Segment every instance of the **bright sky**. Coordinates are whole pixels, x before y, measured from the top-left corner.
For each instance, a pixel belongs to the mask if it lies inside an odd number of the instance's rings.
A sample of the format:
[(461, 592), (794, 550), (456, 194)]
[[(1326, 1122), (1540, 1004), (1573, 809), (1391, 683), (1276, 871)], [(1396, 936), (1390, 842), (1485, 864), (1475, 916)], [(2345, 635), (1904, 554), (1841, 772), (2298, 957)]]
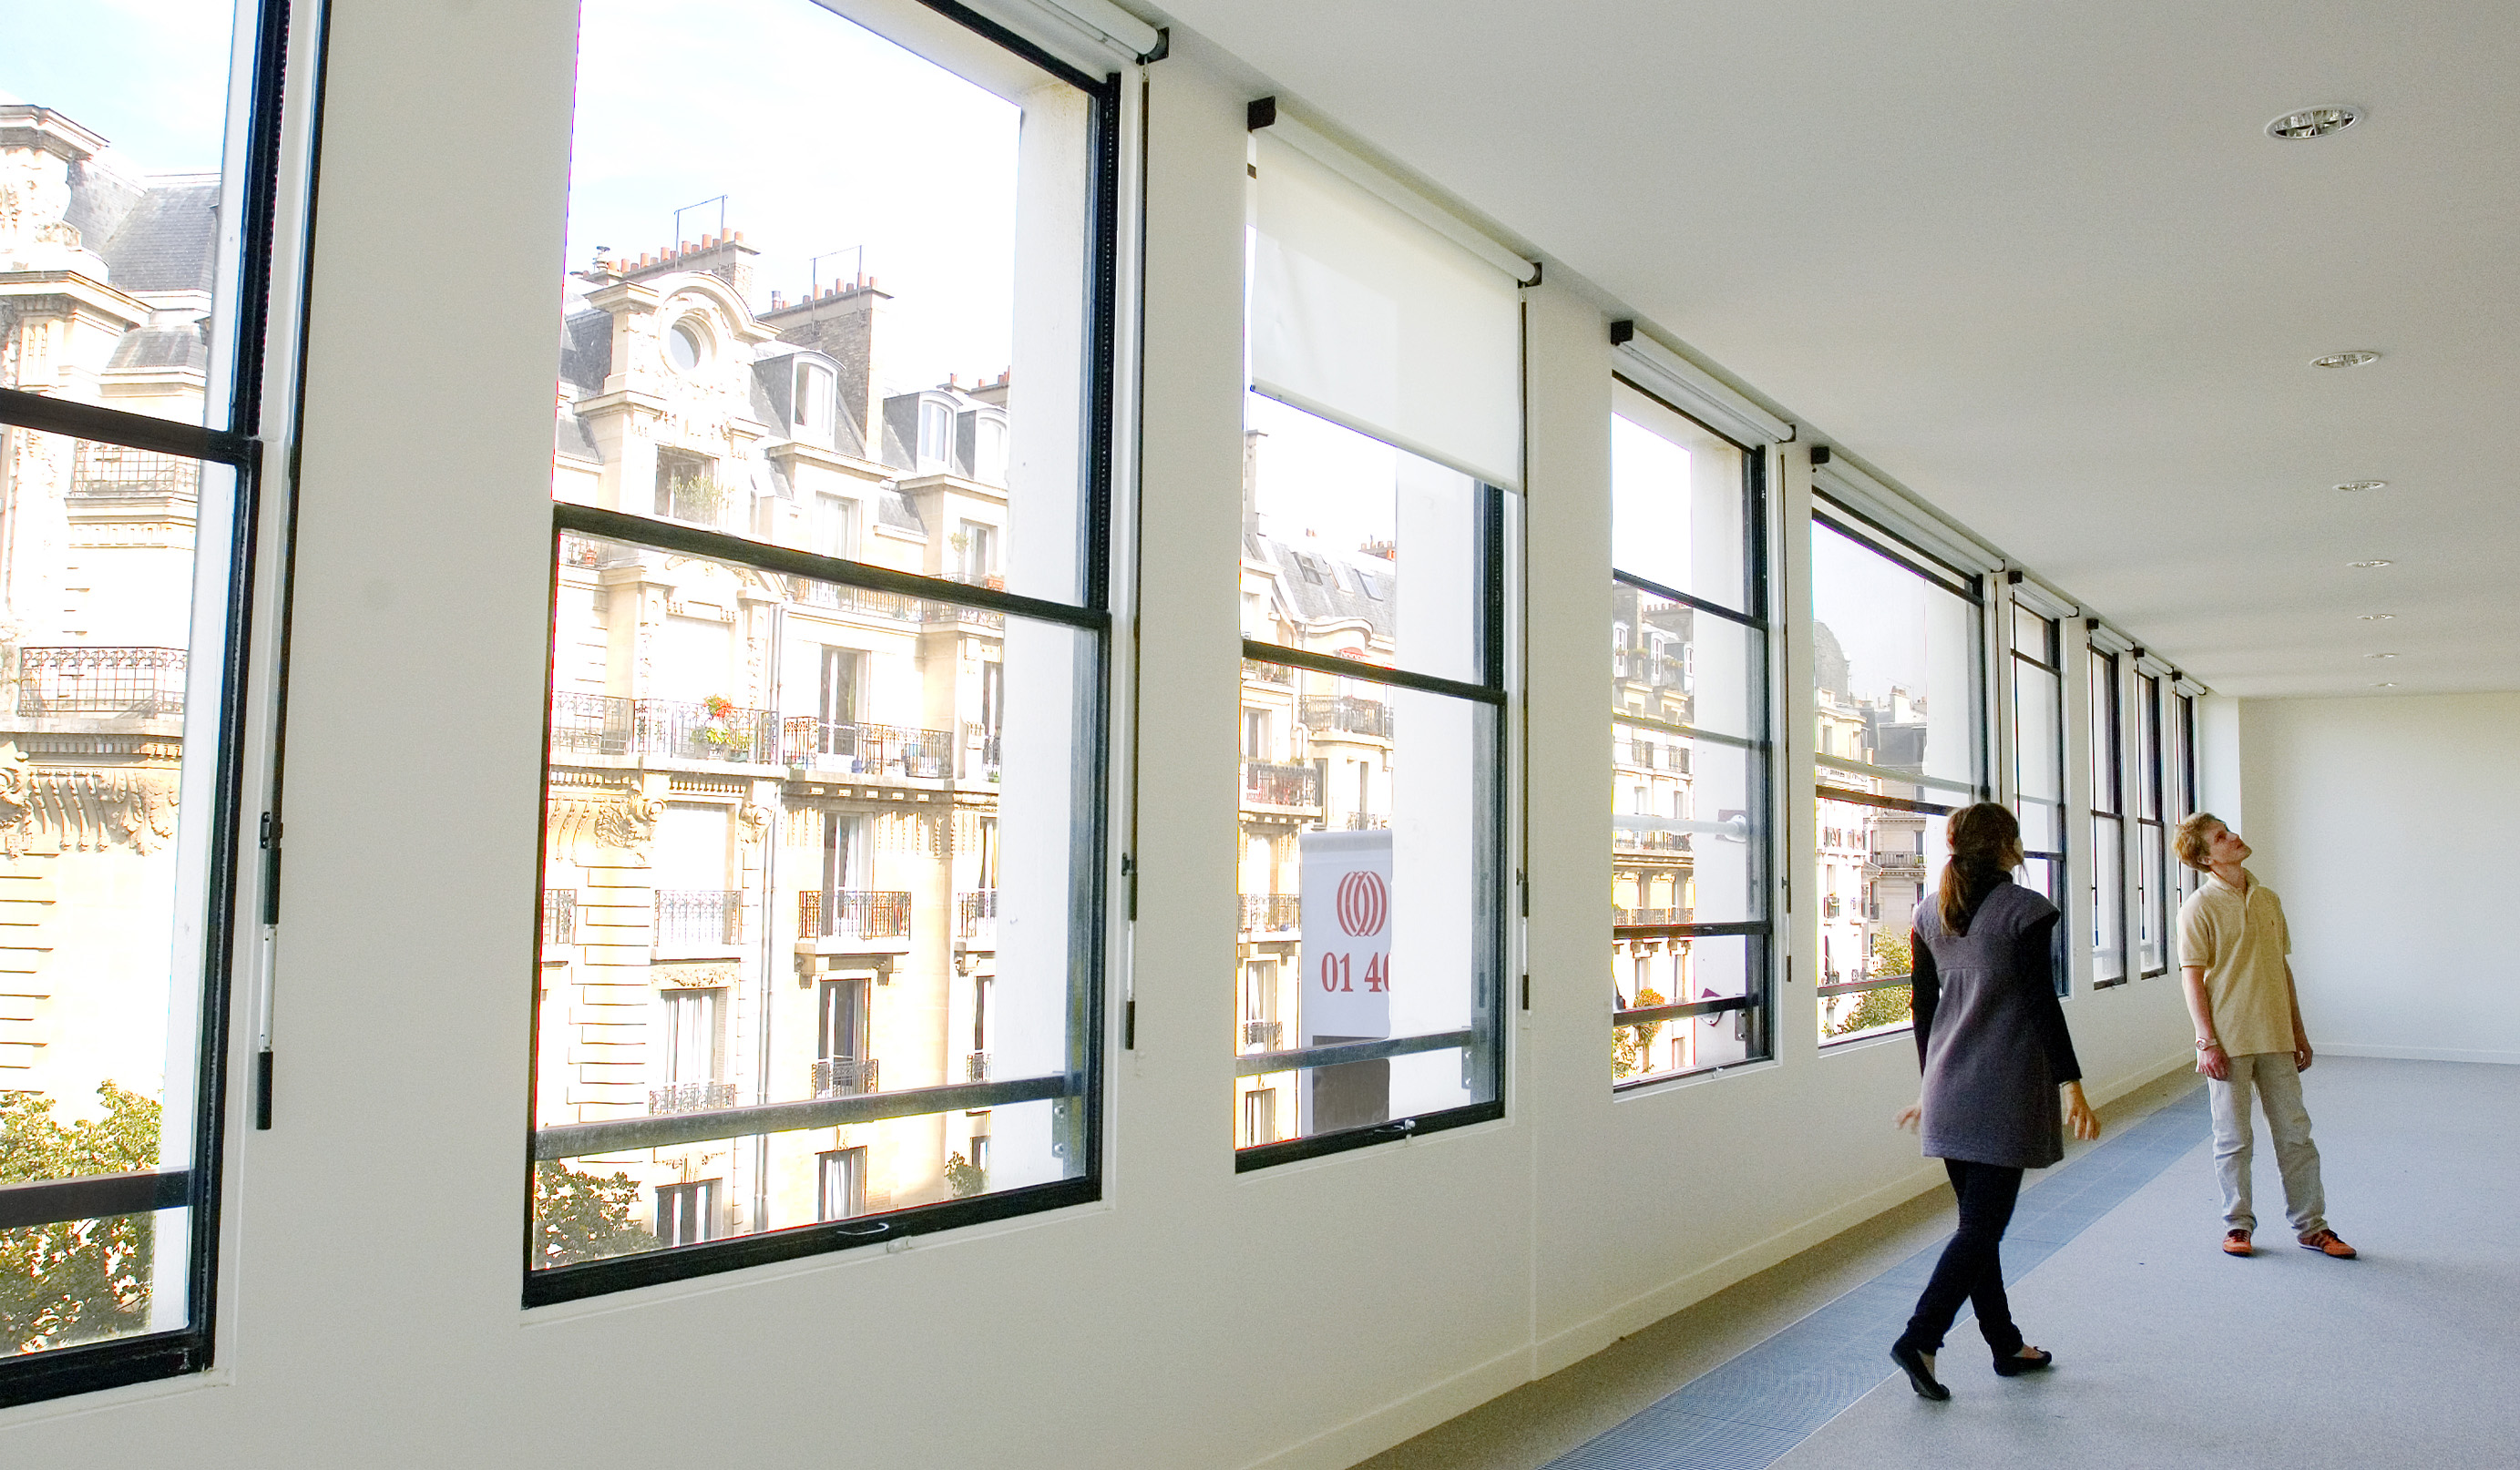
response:
[[(600, 245), (631, 258), (673, 243), (675, 209), (726, 194), (726, 224), (763, 253), (754, 260), (756, 309), (774, 289), (796, 300), (808, 291), (810, 257), (845, 251), (819, 264), (821, 281), (847, 280), (863, 262), (893, 299), (886, 311), (897, 334), (887, 354), (897, 389), (940, 381), (948, 374), (991, 378), (1011, 365), (1017, 108), (805, 0), (585, 0), (566, 265), (583, 270)], [(683, 215), (684, 240), (718, 230), (716, 204)]]
[(57, 110), (108, 140), (130, 167), (141, 172), (211, 172), (219, 168), (235, 8), (225, 0), (0, 0), (0, 102), (24, 102)]
[(1941, 595), (1928, 590), (1918, 577), (1815, 520), (1812, 536), (1812, 595), (1815, 619), (1834, 634), (1848, 658), (1850, 690), (1858, 700), (1885, 698), (1894, 684), (1920, 697), (1926, 693), (1927, 652), (1926, 598)]
[(1614, 563), (1618, 569), (1679, 591), (1693, 591), (1690, 584), (1690, 456), (1684, 447), (1623, 417), (1613, 416), (1611, 426)]
[(1395, 543), (1397, 449), (1254, 393), (1246, 393), (1246, 426), (1264, 433), (1257, 450), (1256, 502), (1264, 534), (1286, 540), (1299, 539), (1309, 530), (1332, 547), (1354, 551), (1370, 540)]

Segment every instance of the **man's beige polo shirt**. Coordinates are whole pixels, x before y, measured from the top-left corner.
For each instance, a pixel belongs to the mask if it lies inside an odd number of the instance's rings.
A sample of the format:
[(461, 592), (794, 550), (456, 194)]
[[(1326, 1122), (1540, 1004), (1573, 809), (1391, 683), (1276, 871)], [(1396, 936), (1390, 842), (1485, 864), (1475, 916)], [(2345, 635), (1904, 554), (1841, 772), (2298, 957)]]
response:
[(2294, 1050), (2291, 997), (2287, 979), (2288, 930), (2277, 895), (2251, 877), (2245, 894), (2210, 873), (2182, 905), (2180, 916), (2181, 964), (2201, 967), (2217, 1036), (2228, 1055)]

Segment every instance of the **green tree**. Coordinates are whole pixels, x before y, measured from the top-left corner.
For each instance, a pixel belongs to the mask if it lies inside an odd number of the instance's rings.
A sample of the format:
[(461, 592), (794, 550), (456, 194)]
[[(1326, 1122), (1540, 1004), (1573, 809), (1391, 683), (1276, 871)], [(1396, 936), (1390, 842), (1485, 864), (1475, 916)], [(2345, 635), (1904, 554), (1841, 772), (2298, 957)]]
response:
[[(155, 1216), (140, 1214), (0, 1230), (0, 1352), (55, 1348), (141, 1330), (149, 1324)], [(0, 1091), (0, 1183), (31, 1182), (154, 1169), (158, 1166), (161, 1105), (107, 1080), (96, 1090), (106, 1111), (102, 1117), (68, 1125), (52, 1115), (56, 1098), (30, 1091)]]
[[(1665, 1023), (1659, 1020), (1614, 1029), (1614, 1081), (1642, 1073), (1648, 1067), (1651, 1045)], [(1633, 1002), (1634, 1009), (1664, 1004), (1664, 996), (1649, 987), (1642, 987)]]
[(535, 1165), (533, 1212), (541, 1267), (554, 1267), (658, 1248), (658, 1237), (629, 1220), (640, 1186), (624, 1173), (606, 1178), (566, 1169), (556, 1162), (542, 1161)]
[(1876, 977), (1912, 974), (1912, 960), (1910, 937), (1889, 931), (1878, 931), (1871, 936), (1871, 949), (1877, 962), (1871, 968)]
[(961, 1152), (950, 1153), (944, 1168), (944, 1176), (954, 1198), (963, 1198), (983, 1193), (987, 1187), (985, 1170), (968, 1162)]
[[(1896, 986), (1859, 993), (1856, 1004), (1830, 1030), (1831, 1035), (1842, 1036), (1911, 1021), (1912, 1017), (1912, 986)], [(1870, 936), (1874, 961), (1870, 971), (1871, 978), (1882, 979), (1912, 974), (1912, 958), (1910, 937), (1883, 930)]]

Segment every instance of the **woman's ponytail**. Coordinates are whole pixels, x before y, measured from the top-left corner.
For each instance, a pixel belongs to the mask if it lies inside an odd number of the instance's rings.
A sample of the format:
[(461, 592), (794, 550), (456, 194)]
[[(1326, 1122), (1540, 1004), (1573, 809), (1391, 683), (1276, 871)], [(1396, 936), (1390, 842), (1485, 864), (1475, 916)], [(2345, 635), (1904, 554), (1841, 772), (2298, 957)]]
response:
[(1981, 802), (1954, 812), (1946, 824), (1952, 859), (1945, 865), (1939, 885), (1938, 910), (1944, 928), (1955, 937), (1966, 935), (1972, 875), (2008, 869), (2022, 862), (2018, 823), (2012, 812), (2002, 804)]

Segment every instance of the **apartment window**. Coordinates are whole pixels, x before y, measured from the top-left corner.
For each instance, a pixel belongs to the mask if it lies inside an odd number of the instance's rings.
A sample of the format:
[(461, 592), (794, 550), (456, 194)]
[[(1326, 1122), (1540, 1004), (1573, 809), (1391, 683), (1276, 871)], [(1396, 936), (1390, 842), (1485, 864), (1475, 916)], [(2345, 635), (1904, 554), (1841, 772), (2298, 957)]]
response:
[(2140, 671), (2135, 677), (2134, 754), (2136, 794), (2135, 832), (2138, 924), (2138, 966), (2143, 977), (2166, 974), (2169, 966), (2167, 941), (2170, 923), (2168, 869), (2168, 830), (2165, 821), (2165, 784), (2162, 677)]
[(1613, 1086), (1626, 1087), (1771, 1056), (1770, 747), (1762, 456), (1745, 450), (1624, 379), (1614, 383), (1610, 425), (1613, 568), (1609, 714), (1614, 779), (1623, 782), (1610, 834), (1615, 874), (1611, 943), (1614, 985), (1610, 1068)]
[[(1279, 1046), (1236, 1056), (1244, 1087), (1290, 1093), (1292, 1118), (1236, 1130), (1240, 1170), (1502, 1115), (1503, 796), (1503, 530), (1519, 472), (1519, 307), (1515, 277), (1418, 221), (1264, 125), (1253, 134), (1246, 479), (1238, 591), (1266, 591), (1285, 616), (1244, 644), (1246, 708), (1284, 716), (1267, 729), (1280, 744), (1239, 764), (1242, 847), (1242, 900), (1267, 912), (1292, 899), (1291, 929), (1249, 933), (1239, 958), (1290, 961), (1295, 972)], [(1351, 810), (1330, 778), (1360, 760), (1372, 768), (1371, 806)]]
[[(939, 11), (904, 5), (864, 25), (805, 0), (725, 13), (587, 0), (573, 174), (607, 183), (569, 199), (562, 438), (628, 447), (601, 464), (559, 456), (545, 886), (606, 895), (606, 939), (539, 997), (530, 1149), (542, 1179), (626, 1174), (637, 1187), (601, 1220), (544, 1219), (524, 1288), (533, 1305), (890, 1239), (1099, 1197), (1102, 817), (1109, 621), (1105, 550), (1115, 201), (1105, 185), (1120, 118), (1117, 82), (1010, 48)], [(710, 188), (791, 219), (813, 194), (877, 201), (861, 219), (871, 264), (889, 252), (937, 266), (915, 287), (803, 292), (818, 241), (752, 226), (706, 248), (739, 257), (742, 273), (696, 269), (671, 251), (593, 251), (657, 227), (692, 192), (680, 159), (661, 156), (629, 60), (703, 49), (795, 61), (716, 120), (732, 136), (778, 137), (799, 111), (843, 108), (851, 145), (805, 183), (777, 149), (713, 153)], [(899, 488), (953, 452), (952, 389), (893, 395), (872, 365), (917, 382), (973, 363), (1006, 363), (1027, 390), (1006, 408), (1010, 517), (983, 523)], [(834, 456), (757, 436), (756, 389), (793, 371), (804, 422), (814, 423), (829, 370)], [(747, 522), (675, 490), (702, 459), (719, 486), (777, 486), (781, 512)], [(898, 180), (880, 160), (921, 154), (945, 116), (972, 167)], [(976, 1173), (947, 1119), (989, 1112), (989, 1167)], [(658, 334), (687, 321), (708, 334), (709, 350), (677, 373)], [(974, 177), (1005, 191), (978, 227), (968, 205)], [(836, 1187), (827, 1158), (838, 1140), (860, 1153)], [(684, 1176), (706, 1163), (713, 1203)], [(712, 814), (705, 833), (676, 815), (686, 807)]]
[(816, 1217), (818, 1221), (852, 1219), (867, 1213), (868, 1204), (866, 1195), (867, 1150), (862, 1146), (826, 1151), (817, 1156), (817, 1194)]
[(1242, 1109), (1241, 1147), (1249, 1147), (1263, 1145), (1279, 1141), (1277, 1114), (1279, 1088), (1261, 1087), (1241, 1093)]
[[(2010, 644), (2014, 806), (2024, 848), (2023, 880), (2062, 912), (2066, 910), (2068, 859), (2065, 850), (2065, 760), (2061, 623), (2016, 601), (2011, 606)], [(2070, 987), (2070, 968), (2061, 943), (2053, 959), (2053, 979), (2060, 998)]]
[(284, 76), (262, 29), (290, 24), (288, 5), (207, 3), (151, 15), (142, 66), (125, 16), (94, 5), (19, 12), (0, 67), (0, 126), (11, 155), (0, 202), (0, 470), (10, 530), (0, 583), (16, 678), (0, 718), (12, 797), (0, 806), (0, 896), (9, 912), (10, 974), (0, 1008), (0, 1406), (192, 1372), (210, 1362), (226, 1032), (238, 824), (253, 865), (248, 775), (229, 732), (256, 567), (240, 549), (259, 516), (257, 466), (287, 462), (285, 415), (264, 416), (264, 383), (292, 377), (287, 334), (266, 335), (265, 321), (299, 289), (272, 263), (297, 253), (302, 201), (277, 199)]
[(973, 478), (987, 484), (998, 485), (1005, 483), (1007, 470), (1007, 442), (1006, 425), (1003, 420), (984, 414), (976, 420)]
[(2089, 693), (2092, 848), (2091, 892), (2092, 947), (2095, 987), (2121, 984), (2127, 979), (2126, 848), (2123, 722), (2120, 656), (2093, 643), (2089, 653)]
[(705, 1242), (719, 1237), (718, 1194), (722, 1180), (710, 1180), (656, 1187), (653, 1233), (660, 1247), (671, 1248)]
[(1866, 911), (1820, 921), (1838, 942), (1843, 977), (1818, 986), (1820, 1036), (1824, 1044), (1890, 1032), (1912, 1022), (1912, 921), (1917, 903), (1933, 890), (1946, 856), (1945, 824), (1949, 813), (1981, 797), (1984, 781), (1984, 697), (1980, 653), (1982, 581), (1828, 501), (1816, 505), (1811, 532), (1819, 823), (1843, 827), (1862, 857), (1880, 918)]
[(716, 458), (687, 450), (660, 448), (655, 453), (653, 503), (655, 515), (713, 526), (721, 522), (727, 495)]
[(796, 364), (792, 387), (793, 397), (793, 423), (800, 434), (826, 439), (830, 436), (836, 379), (831, 368), (821, 362), (801, 361)]

